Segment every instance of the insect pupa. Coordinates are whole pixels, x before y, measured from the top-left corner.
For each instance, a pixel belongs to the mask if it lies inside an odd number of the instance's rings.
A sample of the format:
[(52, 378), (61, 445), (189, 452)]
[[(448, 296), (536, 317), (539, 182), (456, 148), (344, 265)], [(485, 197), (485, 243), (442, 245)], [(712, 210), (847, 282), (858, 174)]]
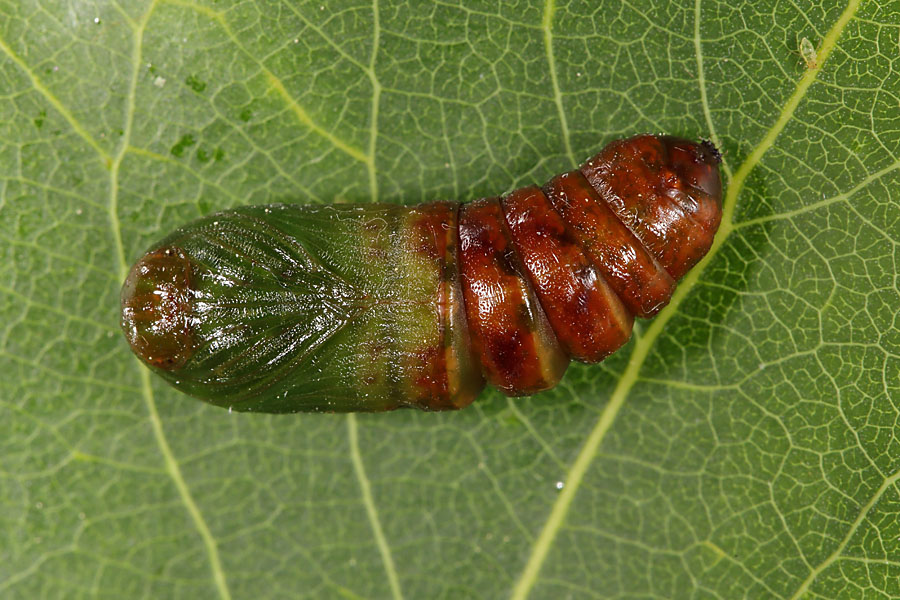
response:
[(459, 409), (474, 401), (486, 381), (509, 395), (529, 395), (557, 385), (571, 359), (592, 363), (602, 360), (629, 340), (634, 317), (651, 318), (669, 301), (678, 280), (708, 252), (721, 219), (720, 154), (710, 142), (698, 143), (670, 136), (641, 135), (612, 142), (576, 169), (553, 177), (542, 186), (526, 186), (504, 195), (467, 202), (437, 202), (412, 206), (370, 204), (249, 206), (214, 214), (189, 223), (152, 246), (131, 268), (121, 291), (121, 325), (132, 350), (145, 364), (181, 392), (234, 411), (274, 412), (325, 411), (329, 412), (382, 411), (405, 407), (433, 410)]

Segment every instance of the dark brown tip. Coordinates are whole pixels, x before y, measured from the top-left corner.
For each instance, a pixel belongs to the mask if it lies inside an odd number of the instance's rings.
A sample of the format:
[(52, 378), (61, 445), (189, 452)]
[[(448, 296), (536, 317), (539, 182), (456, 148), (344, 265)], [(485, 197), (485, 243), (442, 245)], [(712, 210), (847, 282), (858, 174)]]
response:
[(705, 140), (698, 144), (692, 141), (674, 137), (665, 136), (661, 139), (668, 151), (668, 167), (678, 175), (678, 187), (693, 196), (695, 190), (706, 194), (717, 203), (721, 204), (722, 188), (719, 167), (721, 160), (721, 154), (712, 142)]
[(123, 285), (121, 292), (121, 327), (134, 353), (150, 366), (165, 370), (176, 370), (183, 366), (193, 351), (190, 315), (191, 309), (191, 268), (189, 259), (182, 249), (172, 246), (150, 251), (133, 265)]
[(701, 142), (701, 146), (703, 150), (705, 150), (709, 157), (707, 161), (716, 165), (720, 164), (722, 160), (722, 154), (711, 140), (703, 139)]
[(721, 219), (722, 184), (720, 179), (717, 154), (710, 151), (708, 145), (670, 136), (639, 135), (628, 139), (614, 141), (582, 166), (582, 172), (607, 204), (676, 281), (708, 252)]

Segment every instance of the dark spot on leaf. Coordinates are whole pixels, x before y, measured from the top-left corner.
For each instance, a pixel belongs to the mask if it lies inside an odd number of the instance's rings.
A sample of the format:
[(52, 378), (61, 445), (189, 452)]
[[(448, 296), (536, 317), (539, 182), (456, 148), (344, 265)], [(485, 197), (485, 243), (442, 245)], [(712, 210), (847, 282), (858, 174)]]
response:
[(36, 117), (33, 121), (35, 125), (38, 129), (42, 128), (46, 117), (46, 110), (41, 110), (38, 117)]
[(240, 112), (239, 116), (242, 121), (247, 122), (251, 119), (253, 113), (252, 112), (249, 108), (245, 108)]
[(171, 149), (171, 152), (174, 156), (179, 157), (183, 156), (184, 153), (187, 148), (195, 144), (196, 140), (192, 134), (184, 134), (179, 140)]
[(189, 75), (184, 82), (190, 87), (197, 93), (202, 93), (205, 89), (207, 84), (193, 75)]
[(224, 152), (220, 148), (210, 151), (204, 148), (198, 148), (196, 156), (199, 162), (205, 163), (212, 159), (216, 161), (221, 160), (224, 156)]

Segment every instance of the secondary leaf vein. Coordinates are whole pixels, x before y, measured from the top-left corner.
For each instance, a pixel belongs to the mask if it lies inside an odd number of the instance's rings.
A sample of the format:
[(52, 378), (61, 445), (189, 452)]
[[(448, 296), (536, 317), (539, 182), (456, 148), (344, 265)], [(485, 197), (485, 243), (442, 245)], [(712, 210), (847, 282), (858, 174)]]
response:
[(737, 198), (749, 173), (754, 169), (790, 120), (800, 102), (815, 79), (819, 70), (835, 46), (843, 29), (858, 9), (859, 0), (851, 0), (843, 13), (823, 40), (818, 68), (806, 71), (771, 128), (742, 164), (728, 186), (723, 206), (723, 217), (719, 232), (707, 256), (684, 277), (676, 289), (668, 306), (662, 310), (635, 344), (627, 366), (603, 412), (590, 433), (566, 477), (566, 484), (553, 506), (511, 595), (512, 600), (524, 600), (530, 593), (546, 558), (564, 522), (570, 507), (587, 471), (633, 386), (637, 383), (640, 371), (655, 343), (668, 322), (675, 316), (681, 303), (697, 284), (701, 275), (734, 229), (733, 217)]
[[(141, 388), (154, 437), (162, 455), (166, 470), (173, 482), (180, 497), (204, 544), (209, 560), (214, 584), (222, 600), (232, 600), (221, 563), (216, 542), (197, 505), (193, 498), (169, 445), (159, 417), (147, 369), (140, 367), (139, 372)], [(109, 218), (118, 259), (120, 280), (124, 279), (128, 269), (121, 237), (121, 226), (118, 216), (118, 175), (121, 164), (127, 152), (133, 123), (137, 82), (141, 59), (144, 30), (156, 5), (156, 0), (149, 7), (133, 33), (135, 38), (132, 54), (132, 73), (127, 100), (126, 121), (118, 151), (112, 162), (110, 170)]]
[(0, 50), (10, 58), (23, 72), (29, 79), (34, 89), (43, 96), (70, 125), (75, 133), (87, 142), (104, 160), (107, 166), (111, 159), (109, 154), (90, 134), (71, 112), (43, 83), (32, 71), (26, 63), (0, 37)]
[(543, 38), (554, 99), (559, 117), (563, 140), (567, 156), (573, 166), (577, 163), (571, 145), (569, 130), (559, 85), (553, 47), (553, 19), (555, 11), (555, 0), (545, 0), (542, 24)]
[(347, 426), (351, 460), (361, 491), (363, 503), (381, 556), (391, 592), (394, 600), (403, 600), (403, 595), (390, 549), (380, 523), (380, 519), (372, 495), (370, 485), (359, 450), (357, 424), (355, 414), (351, 413), (347, 415)]

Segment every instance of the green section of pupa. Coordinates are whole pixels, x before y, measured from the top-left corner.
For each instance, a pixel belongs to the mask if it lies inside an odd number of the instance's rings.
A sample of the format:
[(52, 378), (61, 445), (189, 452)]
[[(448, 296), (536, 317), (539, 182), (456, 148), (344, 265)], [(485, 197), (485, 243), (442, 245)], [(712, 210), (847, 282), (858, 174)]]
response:
[(410, 208), (383, 205), (311, 206), (274, 205), (242, 208), (195, 221), (166, 238), (159, 246), (181, 248), (192, 264), (190, 321), (193, 333), (192, 355), (180, 369), (156, 371), (182, 391), (211, 403), (241, 411), (282, 412), (313, 411), (370, 411), (387, 410), (408, 404), (412, 370), (402, 358), (414, 347), (441, 344), (440, 328), (435, 324), (432, 283), (440, 279), (439, 263), (413, 259), (404, 245), (404, 222)]
[(484, 386), (480, 371), (472, 355), (462, 306), (457, 245), (457, 226), (458, 204), (439, 202), (411, 207), (403, 218), (402, 230), (395, 246), (394, 272), (398, 301), (393, 310), (399, 334), (396, 340), (396, 364), (400, 365), (405, 375), (401, 381), (402, 395), (421, 408), (435, 410), (461, 408), (470, 404)]

